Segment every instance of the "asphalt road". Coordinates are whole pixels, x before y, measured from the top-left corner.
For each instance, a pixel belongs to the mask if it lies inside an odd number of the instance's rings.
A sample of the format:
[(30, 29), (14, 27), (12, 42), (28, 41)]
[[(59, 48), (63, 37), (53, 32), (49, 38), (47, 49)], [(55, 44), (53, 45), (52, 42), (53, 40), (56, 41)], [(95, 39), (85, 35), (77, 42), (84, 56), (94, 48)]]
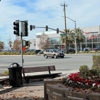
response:
[[(32, 55), (28, 56), (30, 55), (23, 56), (24, 60), (24, 67), (33, 66), (33, 67), (47, 65), (55, 65), (57, 70), (58, 71), (63, 72), (75, 70), (78, 70), (81, 65), (86, 65), (90, 68), (91, 68), (93, 63), (92, 60), (92, 55), (90, 54), (69, 54), (65, 55), (65, 58), (57, 58), (59, 59), (50, 58), (46, 59), (42, 56), (44, 55)], [(18, 56), (0, 56), (0, 72), (4, 72), (4, 71), (8, 70), (8, 67), (12, 64), (10, 63), (16, 62), (20, 64), (21, 65), (22, 65), (21, 61), (21, 57), (20, 55)]]

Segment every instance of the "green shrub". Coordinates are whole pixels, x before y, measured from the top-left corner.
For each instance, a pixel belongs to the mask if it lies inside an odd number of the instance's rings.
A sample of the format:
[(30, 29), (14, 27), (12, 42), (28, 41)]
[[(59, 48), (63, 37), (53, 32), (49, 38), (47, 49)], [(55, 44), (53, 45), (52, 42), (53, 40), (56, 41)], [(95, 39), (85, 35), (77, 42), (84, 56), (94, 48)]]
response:
[(20, 55), (20, 52), (12, 52), (12, 55)]
[(0, 52), (0, 55), (3, 55), (3, 52)]
[(24, 55), (34, 55), (36, 53), (34, 52), (28, 52), (24, 53)]
[[(21, 53), (19, 52), (0, 52), (0, 55), (21, 55)], [(34, 55), (36, 53), (34, 52), (27, 52), (22, 54), (26, 55)]]
[(5, 71), (4, 73), (5, 75), (9, 75), (9, 71)]
[(87, 77), (89, 73), (89, 69), (87, 65), (83, 65), (81, 66), (80, 66), (79, 70), (82, 77), (86, 78)]
[(93, 55), (93, 62), (92, 69), (100, 69), (100, 55)]
[(9, 52), (3, 52), (4, 55), (9, 55), (11, 53)]

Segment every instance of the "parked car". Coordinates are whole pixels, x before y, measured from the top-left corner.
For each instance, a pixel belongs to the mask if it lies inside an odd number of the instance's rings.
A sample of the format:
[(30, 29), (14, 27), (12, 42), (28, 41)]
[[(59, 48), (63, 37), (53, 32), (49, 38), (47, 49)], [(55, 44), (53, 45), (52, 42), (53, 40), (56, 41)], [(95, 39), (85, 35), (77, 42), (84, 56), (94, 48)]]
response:
[(54, 58), (58, 58), (59, 57), (64, 58), (64, 53), (58, 49), (47, 49), (43, 52), (44, 54), (45, 59), (46, 58), (50, 57)]
[(96, 51), (99, 51), (100, 50), (100, 46), (97, 47), (93, 49)]
[[(73, 48), (69, 48), (69, 53), (75, 53), (75, 49)], [(68, 51), (65, 49), (62, 51), (65, 53)]]
[(35, 49), (28, 49), (24, 52), (35, 52)]
[(85, 46), (84, 51), (90, 51), (92, 49), (90, 47), (86, 47)]
[(42, 50), (35, 50), (35, 53), (37, 54)]
[(42, 50), (37, 53), (39, 54), (43, 54), (43, 50)]

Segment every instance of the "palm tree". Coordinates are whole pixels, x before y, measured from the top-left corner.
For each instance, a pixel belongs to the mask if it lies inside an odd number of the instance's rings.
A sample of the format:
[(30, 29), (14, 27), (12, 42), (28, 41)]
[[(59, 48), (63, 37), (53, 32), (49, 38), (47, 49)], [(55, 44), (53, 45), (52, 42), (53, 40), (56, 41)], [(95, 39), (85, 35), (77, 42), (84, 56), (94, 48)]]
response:
[(78, 50), (80, 49), (80, 44), (84, 42), (85, 40), (85, 35), (84, 37), (82, 29), (78, 28), (76, 30), (76, 38), (77, 42)]
[[(76, 28), (76, 40), (77, 40), (77, 46), (78, 46), (78, 48), (80, 48), (80, 44), (83, 43), (85, 39), (85, 36), (83, 35), (83, 32), (82, 29), (79, 28)], [(70, 29), (67, 29), (67, 42), (68, 43), (67, 46), (69, 50), (69, 44), (75, 44), (75, 30), (70, 30)], [(61, 40), (63, 43), (66, 43), (66, 37), (64, 36), (61, 37)], [(79, 49), (78, 50), (79, 50)]]
[(71, 29), (68, 35), (68, 40), (69, 44), (74, 44), (75, 42), (75, 32), (72, 30)]
[(9, 41), (8, 44), (11, 50), (12, 45), (12, 41)]
[(71, 32), (70, 29), (69, 29), (65, 30), (65, 32), (66, 36), (61, 36), (61, 40), (63, 44), (64, 43), (66, 47), (67, 52), (65, 53), (69, 53), (69, 44), (73, 42), (70, 40), (71, 36), (70, 37)]

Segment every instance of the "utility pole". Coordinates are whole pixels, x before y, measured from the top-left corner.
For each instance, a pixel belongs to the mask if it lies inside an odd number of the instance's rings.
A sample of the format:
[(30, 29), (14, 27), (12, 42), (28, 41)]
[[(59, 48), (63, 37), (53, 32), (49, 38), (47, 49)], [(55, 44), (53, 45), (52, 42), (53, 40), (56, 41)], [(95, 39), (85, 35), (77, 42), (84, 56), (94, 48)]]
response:
[(66, 20), (66, 6), (67, 6), (64, 2), (64, 5), (60, 5), (64, 7), (63, 9), (64, 11), (64, 17), (65, 27), (65, 31), (67, 29)]
[(68, 41), (67, 32), (66, 33), (67, 29), (66, 16), (66, 6), (67, 6), (64, 2), (64, 5), (60, 5), (64, 7), (63, 9), (64, 11), (64, 16), (65, 28), (66, 37), (65, 42), (66, 40), (65, 44), (67, 52), (66, 51), (67, 55), (69, 50), (68, 49)]

